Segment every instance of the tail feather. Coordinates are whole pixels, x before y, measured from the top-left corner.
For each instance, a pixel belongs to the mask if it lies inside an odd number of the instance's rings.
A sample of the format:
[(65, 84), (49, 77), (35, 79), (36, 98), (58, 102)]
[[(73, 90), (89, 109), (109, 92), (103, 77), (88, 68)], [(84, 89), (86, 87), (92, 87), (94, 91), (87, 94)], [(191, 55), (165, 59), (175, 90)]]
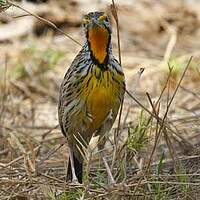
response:
[[(83, 161), (79, 161), (75, 156), (73, 153), (74, 165), (75, 169), (75, 173), (80, 184), (81, 182), (82, 184), (83, 174)], [(67, 174), (66, 181), (72, 181), (72, 175), (71, 166), (70, 159), (69, 157), (68, 165)]]

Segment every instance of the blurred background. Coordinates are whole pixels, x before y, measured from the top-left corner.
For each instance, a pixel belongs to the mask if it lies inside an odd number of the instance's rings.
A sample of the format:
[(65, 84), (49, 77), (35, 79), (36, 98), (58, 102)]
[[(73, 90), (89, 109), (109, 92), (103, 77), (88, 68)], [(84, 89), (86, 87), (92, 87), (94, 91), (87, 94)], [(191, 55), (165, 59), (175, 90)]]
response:
[[(30, 178), (38, 163), (44, 160), (45, 165), (42, 169), (45, 173), (64, 180), (67, 160), (67, 146), (61, 148), (48, 158), (49, 152), (58, 146), (64, 140), (58, 127), (57, 110), (57, 103), (59, 87), (66, 71), (81, 47), (60, 32), (52, 28), (45, 23), (14, 6), (0, 12), (0, 149), (0, 178), (5, 177), (9, 180), (24, 178), (27, 174)], [(152, 109), (146, 94), (150, 95), (152, 102), (158, 100), (169, 74), (169, 67), (173, 68), (170, 77), (170, 81), (167, 85), (167, 90), (163, 95), (159, 105), (160, 117), (164, 115), (168, 103), (189, 60), (190, 56), (194, 57), (185, 75), (177, 93), (169, 110), (167, 120), (172, 124), (173, 130), (182, 136), (172, 138), (172, 142), (178, 154), (188, 151), (186, 141), (195, 146), (200, 145), (200, 38), (200, 4), (198, 0), (115, 0), (119, 21), (122, 61), (122, 66), (125, 73), (127, 89), (135, 97), (148, 109)], [(83, 45), (85, 38), (81, 25), (82, 16), (88, 12), (99, 10), (107, 12), (111, 19), (113, 27), (112, 41), (114, 54), (118, 58), (116, 25), (110, 10), (111, 0), (23, 0), (13, 2), (32, 13), (36, 14), (52, 22), (66, 33)], [(134, 130), (141, 121), (141, 107), (133, 99), (126, 95), (122, 115), (124, 137), (131, 133), (130, 127)], [(145, 148), (137, 150), (142, 152), (144, 163), (152, 147), (155, 131), (148, 131), (148, 142), (141, 145)], [(160, 140), (154, 159), (155, 162), (163, 151), (169, 156), (169, 152), (164, 141)], [(16, 184), (11, 185), (7, 182), (3, 184), (5, 188), (11, 187), (10, 191), (15, 191)], [(35, 195), (41, 188), (33, 189), (31, 195)], [(0, 196), (10, 195), (0, 190)], [(23, 191), (25, 186), (23, 184), (18, 187)], [(43, 176), (41, 182), (46, 180)], [(144, 69), (143, 74), (140, 69)]]

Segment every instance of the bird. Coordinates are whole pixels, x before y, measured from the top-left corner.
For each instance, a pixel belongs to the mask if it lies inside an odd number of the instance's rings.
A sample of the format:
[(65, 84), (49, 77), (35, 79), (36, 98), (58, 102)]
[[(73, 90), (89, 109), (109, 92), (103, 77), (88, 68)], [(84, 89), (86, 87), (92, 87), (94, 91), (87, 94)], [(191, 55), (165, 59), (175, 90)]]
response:
[(123, 101), (125, 89), (125, 77), (121, 66), (113, 54), (112, 51), (111, 37), (112, 33), (111, 21), (106, 13), (101, 11), (93, 11), (83, 16), (82, 25), (85, 35), (85, 42), (82, 47), (82, 48), (73, 61), (66, 73), (60, 87), (60, 93), (58, 107), (58, 118), (61, 131), (67, 139), (69, 150), (69, 156), (66, 182), (83, 183), (84, 152), (82, 148), (87, 148), (92, 136), (99, 136), (97, 147), (101, 155), (111, 183), (115, 183), (115, 182), (108, 164), (103, 150), (110, 130), (111, 129), (116, 118), (120, 107)]

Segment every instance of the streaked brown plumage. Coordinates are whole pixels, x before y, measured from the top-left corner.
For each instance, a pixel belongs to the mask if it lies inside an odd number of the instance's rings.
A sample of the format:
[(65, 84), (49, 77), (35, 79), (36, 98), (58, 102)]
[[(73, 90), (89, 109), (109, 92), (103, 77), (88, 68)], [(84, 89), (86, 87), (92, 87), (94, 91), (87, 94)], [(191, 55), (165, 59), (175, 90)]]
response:
[(125, 88), (124, 75), (121, 67), (112, 54), (111, 41), (111, 25), (105, 13), (101, 12), (92, 12), (84, 16), (83, 21), (83, 25), (85, 29), (86, 37), (86, 41), (82, 49), (72, 63), (65, 76), (60, 89), (60, 96), (58, 109), (59, 123), (63, 134), (67, 137), (69, 148), (70, 159), (67, 176), (67, 180), (77, 181), (82, 182), (83, 161), (83, 157), (79, 150), (82, 149), (82, 145), (87, 146), (93, 134), (100, 136), (98, 146), (99, 149), (103, 149), (106, 139), (106, 135), (110, 130), (115, 120), (123, 98)]

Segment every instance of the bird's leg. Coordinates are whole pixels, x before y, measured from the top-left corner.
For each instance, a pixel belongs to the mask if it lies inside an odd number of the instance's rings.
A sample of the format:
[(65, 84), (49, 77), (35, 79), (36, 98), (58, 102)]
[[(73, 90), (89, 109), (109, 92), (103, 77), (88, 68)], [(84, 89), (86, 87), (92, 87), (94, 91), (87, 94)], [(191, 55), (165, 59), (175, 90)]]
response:
[(72, 175), (72, 183), (78, 183), (78, 180), (75, 172), (74, 161), (73, 152), (71, 147), (69, 147), (69, 154), (71, 167)]
[(113, 176), (110, 168), (106, 159), (105, 153), (101, 151), (100, 154), (102, 158), (104, 164), (108, 175), (108, 180), (110, 184), (115, 184), (116, 183)]
[[(111, 109), (103, 124), (104, 124), (101, 128), (97, 133), (97, 134), (100, 133), (99, 135), (100, 135), (98, 143), (98, 149), (100, 152), (100, 154), (102, 158), (104, 164), (108, 175), (108, 181), (110, 184), (114, 184), (116, 183), (113, 176), (110, 168), (106, 159), (106, 156), (103, 150), (106, 142), (107, 136), (108, 134), (106, 128), (107, 130), (107, 123), (108, 125), (111, 119), (112, 121), (113, 115), (112, 109)], [(101, 133), (102, 132), (105, 134), (101, 135)]]

